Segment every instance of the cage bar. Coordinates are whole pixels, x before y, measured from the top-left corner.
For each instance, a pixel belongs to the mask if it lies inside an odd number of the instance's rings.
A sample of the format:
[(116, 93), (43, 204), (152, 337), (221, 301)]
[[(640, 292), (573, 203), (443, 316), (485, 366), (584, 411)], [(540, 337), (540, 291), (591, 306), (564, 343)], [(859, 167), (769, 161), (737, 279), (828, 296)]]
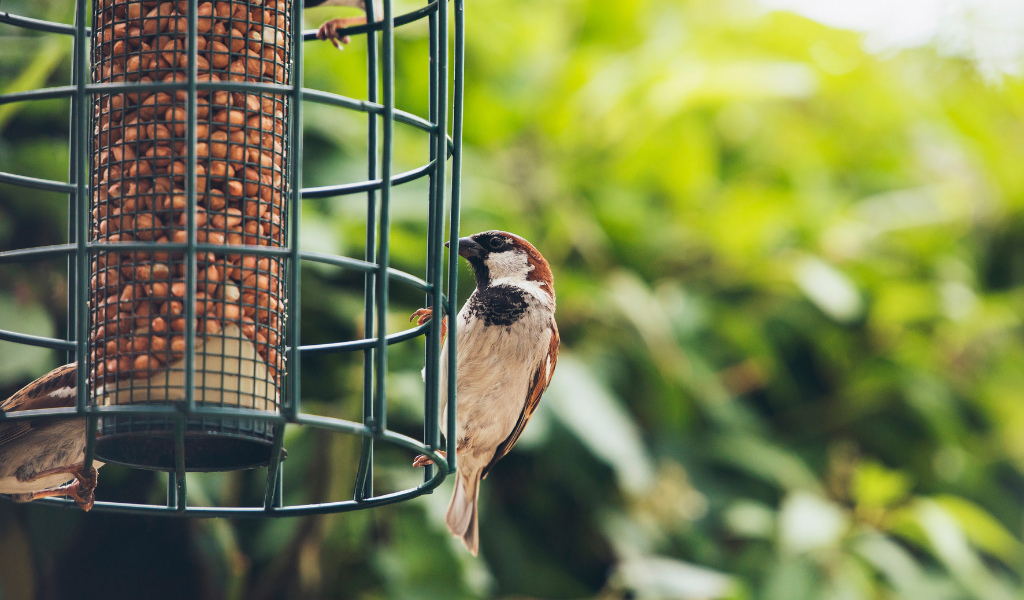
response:
[[(454, 339), (445, 358), (440, 355), (440, 320), (389, 334), (386, 324), (390, 283), (418, 288), (439, 314), (450, 310), (456, 287), (451, 258), (447, 284), (443, 278), (443, 233), (447, 218), (449, 238), (457, 240), (458, 178), (461, 149), (461, 2), (455, 1), (455, 104), (448, 103), (448, 5), (436, 0), (406, 14), (395, 15), (390, 0), (384, 0), (384, 20), (375, 22), (368, 6), (368, 23), (341, 33), (367, 36), (368, 99), (360, 100), (302, 87), (302, 43), (315, 39), (315, 30), (300, 31), (303, 15), (301, 1), (279, 0), (288, 26), (274, 28), (290, 51), (271, 79), (203, 77), (215, 73), (212, 25), (217, 16), (202, 12), (216, 6), (195, 0), (146, 4), (156, 20), (157, 34), (173, 33), (167, 50), (176, 62), (159, 63), (164, 48), (120, 47), (124, 73), (129, 54), (139, 58), (139, 77), (104, 77), (104, 57), (113, 55), (114, 36), (104, 37), (121, 7), (143, 4), (129, 0), (98, 0), (90, 14), (86, 0), (76, 0), (75, 24), (65, 25), (0, 12), (0, 23), (74, 38), (71, 85), (0, 96), (0, 104), (58, 98), (71, 99), (70, 159), (67, 183), (0, 172), (0, 182), (69, 194), (68, 244), (0, 252), (0, 264), (66, 257), (69, 267), (69, 328), (65, 340), (0, 331), (0, 340), (64, 350), (78, 363), (79, 393), (75, 408), (0, 414), (0, 420), (66, 418), (72, 414), (87, 420), (89, 436), (85, 461), (110, 460), (112, 443), (125, 433), (163, 441), (159, 458), (133, 453), (120, 461), (131, 466), (168, 470), (165, 502), (151, 505), (97, 502), (95, 510), (128, 514), (253, 517), (303, 515), (360, 510), (406, 500), (433, 490), (449, 473), (456, 458), (439, 456), (437, 372), (440, 360), (454, 357)], [(132, 358), (132, 368), (115, 370), (127, 387), (108, 390), (106, 378), (95, 373), (97, 340), (118, 341), (122, 335), (96, 336), (100, 301), (90, 288), (105, 256), (128, 257), (133, 270), (159, 253), (181, 265), (183, 336), (180, 398), (138, 401), (132, 342), (124, 348)], [(247, 98), (271, 99), (285, 106), (280, 130), (281, 184), (281, 218), (271, 230), (275, 245), (211, 239), (211, 191), (228, 189), (211, 184), (214, 174), (201, 159), (202, 143), (212, 148), (213, 100), (220, 93)], [(209, 263), (227, 255), (249, 255), (257, 262), (256, 275), (271, 272), (258, 265), (279, 264), (277, 351), (283, 359), (275, 374), (272, 407), (209, 400), (204, 349), (212, 335), (201, 321), (209, 320), (209, 305), (224, 298), (198, 296), (226, 283), (210, 279)], [(311, 427), (363, 438), (353, 499), (317, 504), (285, 506), (283, 433), (287, 426)], [(159, 244), (152, 235), (111, 240), (98, 232), (101, 186), (99, 168), (119, 165), (118, 181), (140, 181), (140, 164), (168, 160), (173, 193), (177, 184), (185, 204), (171, 230), (184, 232)], [(302, 189), (300, 176), (302, 155), (301, 103), (314, 102), (367, 114), (367, 180)], [(364, 273), (365, 338), (311, 346), (301, 345), (299, 267), (306, 259)], [(299, 370), (302, 355), (362, 351), (364, 358), (363, 419), (359, 423), (302, 412)], [(366, 194), (367, 226), (364, 260), (301, 251), (299, 244), (301, 199)], [(428, 413), (421, 442), (386, 429), (388, 346), (427, 336), (426, 367), (435, 384), (423, 399)], [(390, 268), (389, 244), (391, 187), (428, 177), (428, 259), (424, 279)], [(398, 110), (394, 104), (395, 27), (425, 19), (430, 20), (430, 111), (426, 118)], [(269, 475), (261, 507), (189, 507), (186, 471), (245, 467), (266, 463)], [(135, 134), (141, 129), (138, 113), (143, 99), (153, 98), (153, 140), (159, 124), (168, 131), (170, 154), (126, 157), (111, 161), (110, 121), (102, 119), (114, 97), (135, 98)], [(420, 486), (391, 493), (374, 495), (374, 444), (385, 443), (430, 456), (437, 463)], [(430, 162), (404, 173), (393, 173), (394, 123), (428, 132)], [(231, 439), (259, 440), (266, 454), (240, 461), (238, 448), (219, 449), (229, 461), (205, 466), (191, 460), (217, 454), (194, 444), (199, 438)], [(151, 208), (131, 211), (132, 231), (156, 230), (155, 190), (148, 190)], [(119, 286), (115, 305), (136, 324), (138, 301)], [(241, 0), (228, 0), (233, 15), (252, 28), (252, 6)], [(241, 177), (223, 176), (223, 182), (254, 183), (256, 192), (264, 181), (243, 171)], [(453, 159), (450, 209), (446, 209), (446, 162)], [(143, 72), (161, 73), (165, 67), (185, 75), (145, 80)], [(240, 146), (247, 152), (259, 145), (245, 135)], [(69, 500), (45, 499), (45, 505), (74, 506)], [(447, 117), (452, 109), (453, 136), (447, 136)], [(247, 56), (262, 68), (266, 57)], [(112, 348), (119, 360), (122, 349), (119, 340)], [(110, 218), (108, 170), (106, 218)], [(122, 109), (119, 135), (127, 129)]]

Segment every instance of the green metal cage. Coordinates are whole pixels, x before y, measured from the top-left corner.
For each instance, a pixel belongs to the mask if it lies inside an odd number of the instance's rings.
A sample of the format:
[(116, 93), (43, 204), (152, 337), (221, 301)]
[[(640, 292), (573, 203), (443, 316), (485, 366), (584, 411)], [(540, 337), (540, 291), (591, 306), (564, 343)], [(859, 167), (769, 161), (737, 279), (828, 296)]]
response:
[[(303, 87), (303, 42), (316, 39), (316, 30), (302, 31), (303, 2), (291, 2), (287, 32), (289, 85), (247, 81), (201, 81), (197, 73), (198, 43), (186, 43), (187, 74), (182, 81), (95, 83), (92, 78), (90, 12), (86, 0), (77, 0), (74, 26), (0, 12), (0, 22), (31, 30), (70, 36), (74, 43), (72, 84), (0, 96), (0, 104), (60, 98), (71, 99), (69, 179), (67, 183), (0, 172), (0, 183), (68, 194), (69, 228), (67, 244), (0, 252), (0, 264), (67, 257), (69, 278), (68, 339), (53, 339), (0, 330), (0, 340), (64, 351), (78, 366), (78, 396), (75, 408), (0, 413), (0, 420), (82, 418), (87, 422), (86, 468), (96, 459), (97, 433), (116, 431), (119, 424), (162, 421), (170, 426), (171, 463), (161, 470), (168, 471), (167, 502), (158, 506), (97, 501), (97, 511), (154, 515), (212, 517), (274, 517), (342, 512), (386, 505), (429, 493), (456, 469), (454, 452), (442, 458), (438, 413), (440, 364), (445, 360), (451, 373), (455, 372), (454, 322), (447, 354), (442, 355), (441, 318), (400, 332), (387, 332), (389, 288), (392, 282), (424, 291), (427, 305), (450, 312), (457, 292), (457, 253), (450, 252), (445, 266), (443, 243), (457, 244), (459, 223), (464, 45), (464, 0), (452, 0), (454, 30), (449, 34), (449, 4), (435, 0), (412, 12), (395, 16), (391, 0), (383, 0), (383, 20), (375, 21), (369, 6), (366, 24), (342, 30), (341, 35), (367, 35), (367, 100), (359, 100)], [(89, 284), (97, 255), (113, 252), (176, 252), (182, 257), (186, 289), (184, 308), (183, 398), (181, 402), (101, 405), (96, 399), (90, 364), (90, 330), (94, 325), (89, 306)], [(90, 241), (90, 184), (95, 163), (93, 99), (103, 94), (157, 92), (186, 95), (187, 117), (181, 122), (186, 153), (184, 180), (187, 220), (184, 241), (158, 244), (151, 241)], [(222, 91), (279, 96), (288, 114), (285, 194), (288, 198), (279, 247), (203, 243), (197, 234), (197, 97)], [(281, 344), (287, 368), (280, 376), (276, 411), (209, 405), (196, 397), (196, 309), (197, 255), (232, 252), (280, 260), (286, 304)], [(186, 465), (185, 442), (189, 430), (208, 422), (240, 424), (260, 433), (271, 449), (262, 463), (269, 468), (262, 507), (189, 507), (185, 474), (193, 469)], [(353, 499), (303, 505), (284, 506), (283, 438), (289, 424), (360, 436), (362, 443)], [(366, 114), (368, 174), (365, 181), (302, 189), (302, 103), (315, 102)], [(304, 260), (364, 273), (365, 339), (314, 345), (301, 345), (300, 269)], [(364, 354), (362, 423), (306, 413), (301, 408), (300, 370), (302, 356), (358, 351)], [(299, 250), (301, 199), (356, 195), (366, 196), (365, 260)], [(387, 378), (389, 346), (420, 336), (426, 339), (426, 378), (424, 434), (422, 442), (387, 429)], [(428, 213), (427, 260), (424, 279), (390, 268), (391, 188), (423, 178), (429, 181), (426, 203)], [(395, 28), (424, 19), (429, 23), (429, 115), (423, 118), (395, 108)], [(427, 467), (422, 485), (395, 493), (373, 494), (374, 445), (379, 441), (431, 456), (437, 467)], [(429, 133), (430, 162), (404, 173), (392, 172), (395, 123)], [(200, 0), (187, 1), (186, 40), (197, 40)], [(448, 440), (454, 439), (455, 401), (447, 403)], [(52, 498), (37, 502), (71, 508), (72, 501)], [(445, 392), (454, 399), (456, 378), (450, 377)], [(455, 42), (450, 72), (448, 42)], [(451, 186), (446, 186), (449, 159)]]

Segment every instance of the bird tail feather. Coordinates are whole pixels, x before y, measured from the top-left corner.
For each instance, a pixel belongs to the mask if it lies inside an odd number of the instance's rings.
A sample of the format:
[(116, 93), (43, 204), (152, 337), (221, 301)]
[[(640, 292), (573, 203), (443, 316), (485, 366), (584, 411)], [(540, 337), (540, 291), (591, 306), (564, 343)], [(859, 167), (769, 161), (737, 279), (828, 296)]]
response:
[(455, 487), (446, 516), (446, 524), (452, 535), (461, 539), (466, 547), (474, 556), (478, 556), (478, 501), (480, 477), (479, 471), (468, 473), (459, 470)]

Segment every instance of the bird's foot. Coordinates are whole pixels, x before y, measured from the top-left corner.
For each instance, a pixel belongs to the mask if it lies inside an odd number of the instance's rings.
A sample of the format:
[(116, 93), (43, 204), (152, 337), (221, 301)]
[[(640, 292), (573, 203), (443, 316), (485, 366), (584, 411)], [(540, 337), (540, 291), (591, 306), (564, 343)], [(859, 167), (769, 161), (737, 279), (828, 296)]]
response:
[(93, 507), (95, 500), (95, 491), (98, 481), (98, 470), (92, 466), (87, 474), (80, 465), (77, 469), (58, 472), (67, 472), (75, 477), (76, 481), (53, 489), (32, 493), (28, 501), (51, 497), (70, 496), (86, 513)]
[(37, 500), (42, 498), (68, 496), (72, 498), (84, 511), (88, 512), (93, 506), (95, 500), (94, 489), (84, 489), (80, 481), (77, 480), (69, 484), (56, 488), (33, 493), (30, 500)]
[[(434, 464), (434, 461), (425, 455), (419, 455), (414, 459), (413, 466), (418, 468), (423, 467)], [(442, 456), (442, 457), (446, 457), (446, 452), (440, 450), (436, 452)]]
[(322, 24), (318, 30), (317, 34), (317, 38), (321, 40), (330, 40), (333, 45), (339, 50), (343, 50), (342, 44), (347, 44), (351, 41), (350, 36), (346, 35), (339, 37), (338, 32), (343, 29), (354, 26), (365, 24), (367, 21), (365, 16), (341, 18), (332, 19)]
[(78, 471), (75, 475), (82, 489), (90, 494), (93, 493), (98, 484), (98, 471), (95, 467), (91, 467), (87, 473), (83, 469)]
[[(417, 309), (410, 317), (410, 321), (415, 320), (416, 324), (420, 326), (429, 321), (433, 315), (433, 311), (432, 307)], [(447, 334), (447, 318), (443, 318), (441, 325), (441, 339), (444, 340)]]
[(431, 306), (426, 308), (418, 309), (411, 315), (410, 320), (411, 321), (415, 320), (417, 325), (422, 325), (428, 321), (432, 318), (433, 310)]

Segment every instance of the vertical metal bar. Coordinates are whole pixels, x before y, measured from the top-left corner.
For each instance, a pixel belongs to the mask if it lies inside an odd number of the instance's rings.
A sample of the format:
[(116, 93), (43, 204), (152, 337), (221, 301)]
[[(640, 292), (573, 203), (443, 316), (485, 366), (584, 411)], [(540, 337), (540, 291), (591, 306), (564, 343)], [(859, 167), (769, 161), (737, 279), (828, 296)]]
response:
[(290, 113), (291, 152), (289, 156), (291, 185), (290, 194), (289, 250), (290, 264), (288, 286), (288, 325), (287, 376), (288, 388), (282, 413), (291, 420), (301, 413), (300, 352), (300, 277), (301, 269), (299, 240), (301, 208), (302, 166), (303, 144), (302, 98), (303, 72), (303, 42), (301, 33), (303, 20), (303, 0), (293, 0), (291, 29), (290, 34), (292, 42), (291, 102)]
[[(438, 2), (438, 56), (437, 60), (438, 78), (437, 99), (438, 109), (434, 139), (436, 146), (436, 173), (434, 179), (438, 201), (436, 224), (437, 255), (434, 278), (430, 281), (432, 288), (432, 303), (438, 310), (430, 325), (430, 335), (436, 358), (434, 368), (439, 370), (441, 347), (441, 325), (446, 312), (442, 304), (442, 262), (440, 241), (443, 236), (444, 206), (446, 184), (447, 144), (448, 86), (448, 2)], [(432, 404), (433, 425), (430, 439), (427, 443), (434, 449), (438, 448), (440, 441), (440, 434), (437, 423), (437, 413), (439, 389), (436, 383), (429, 392), (429, 397)]]
[[(438, 73), (437, 64), (437, 15), (436, 10), (429, 14), (428, 20), (429, 92), (429, 108), (428, 121), (436, 126), (438, 109), (437, 100)], [(429, 173), (428, 206), (428, 226), (427, 259), (425, 280), (430, 283), (434, 268), (434, 255), (437, 251), (431, 237), (434, 233), (434, 222), (436, 215), (434, 205), (436, 186), (434, 180), (436, 171)], [(429, 159), (433, 161), (436, 157), (436, 131), (429, 135)], [(427, 306), (431, 306), (432, 296), (428, 291), (425, 299)]]
[(465, 24), (464, 0), (454, 0), (455, 8), (454, 23), (455, 29), (454, 76), (453, 145), (450, 219), (448, 275), (448, 309), (452, 317), (449, 321), (448, 332), (447, 425), (446, 435), (448, 447), (447, 459), (450, 473), (454, 473), (457, 468), (457, 453), (455, 449), (457, 434), (456, 392), (457, 388), (457, 319), (454, 312), (457, 305), (459, 219), (461, 198), (462, 145), (463, 123), (464, 73), (465, 46), (464, 48)]
[(264, 498), (264, 508), (269, 511), (281, 505), (276, 499), (279, 495), (277, 490), (279, 483), (282, 479), (279, 475), (281, 468), (281, 456), (286, 425), (282, 423), (275, 425), (273, 441)]
[[(74, 154), (76, 177), (75, 201), (78, 207), (75, 212), (77, 231), (77, 269), (75, 289), (77, 317), (76, 357), (77, 361), (76, 375), (78, 394), (76, 400), (78, 414), (84, 414), (89, 395), (88, 362), (88, 307), (86, 293), (89, 287), (80, 283), (89, 281), (88, 273), (90, 258), (86, 244), (88, 239), (89, 196), (87, 195), (88, 165), (86, 158), (89, 115), (86, 85), (89, 78), (89, 54), (86, 45), (88, 41), (86, 34), (87, 8), (86, 0), (76, 0), (75, 66), (75, 113), (72, 126), (78, 147)], [(87, 471), (92, 468), (95, 451), (95, 442), (98, 419), (90, 416), (86, 421), (86, 445), (82, 469)]]
[(377, 346), (375, 359), (376, 371), (373, 430), (376, 434), (384, 432), (387, 426), (386, 403), (386, 382), (388, 349), (386, 341), (389, 286), (387, 274), (389, 265), (391, 173), (392, 167), (394, 112), (394, 20), (391, 0), (383, 0), (383, 11), (384, 15), (382, 49), (383, 77), (383, 147), (381, 153), (381, 197), (376, 287)]
[[(77, 264), (74, 254), (70, 254), (67, 259), (68, 286), (67, 311), (67, 339), (73, 341), (77, 339), (77, 281)], [(79, 179), (79, 169), (78, 154), (82, 149), (78, 141), (76, 128), (78, 108), (78, 93), (71, 96), (69, 120), (69, 183), (75, 185)], [(78, 196), (73, 192), (68, 194), (68, 244), (75, 244), (77, 240), (78, 226)], [(73, 43), (73, 54), (71, 84), (77, 88), (79, 75), (79, 44), (76, 37)], [(73, 350), (68, 350), (66, 358), (67, 362), (76, 361), (77, 352)]]
[(281, 508), (283, 505), (283, 497), (284, 491), (283, 478), (284, 464), (279, 464), (276, 480), (276, 484), (274, 487), (274, 493), (273, 504), (274, 508)]
[[(424, 432), (423, 443), (429, 446), (437, 429), (437, 403), (439, 347), (433, 336), (434, 328), (431, 323), (425, 341), (425, 363)], [(436, 184), (437, 172), (436, 168), (429, 174), (428, 209), (427, 261), (425, 280), (432, 285), (439, 279), (440, 237), (438, 223), (439, 218), (443, 220), (443, 211), (437, 211), (439, 203), (443, 208), (444, 196), (437, 193), (438, 188)], [(437, 125), (439, 108), (438, 101), (438, 43), (437, 12), (429, 14), (429, 120), (436, 129), (430, 134), (429, 155), (431, 160), (437, 160)], [(436, 289), (425, 294), (426, 306), (438, 307), (437, 317), (441, 318), (443, 311), (436, 302)], [(424, 481), (429, 481), (434, 475), (434, 465), (427, 465), (424, 470)]]
[(197, 228), (196, 217), (197, 213), (196, 146), (197, 71), (198, 67), (197, 20), (198, 0), (188, 0), (187, 29), (187, 88), (188, 100), (186, 108), (186, 172), (185, 177), (187, 205), (187, 246), (185, 256), (186, 263), (185, 330), (186, 339), (185, 358), (185, 394), (187, 414), (191, 414), (195, 409), (195, 364), (196, 322), (195, 308), (197, 267), (196, 260)]
[[(364, 436), (361, 445), (360, 459), (356, 477), (354, 499), (359, 502), (373, 495), (373, 469), (374, 439)], [(364, 350), (363, 396), (363, 424), (372, 429), (374, 421), (373, 414), (374, 404), (373, 400), (375, 353), (372, 347)], [(376, 189), (367, 191), (365, 258), (366, 262), (376, 262)], [(367, 48), (368, 102), (378, 102), (377, 32), (368, 32), (366, 38)], [(373, 337), (375, 328), (375, 272), (366, 272), (364, 279), (364, 337)], [(378, 150), (377, 117), (375, 113), (367, 112), (367, 145), (368, 179), (372, 181), (378, 177), (377, 154)], [(365, 8), (368, 21), (375, 20), (372, 1)]]
[(170, 472), (166, 474), (167, 476), (167, 499), (166, 503), (169, 508), (176, 508), (178, 503), (177, 498), (177, 486), (176, 482), (177, 478), (175, 472)]
[(184, 440), (185, 425), (187, 417), (183, 414), (177, 414), (175, 417), (175, 471), (176, 497), (177, 503), (176, 508), (178, 512), (185, 512), (187, 504), (187, 493), (185, 463)]
[[(89, 203), (86, 188), (88, 177), (84, 152), (86, 145), (83, 141), (87, 131), (86, 125), (88, 114), (86, 107), (88, 96), (86, 89), (88, 66), (86, 47), (86, 0), (77, 0), (75, 21), (76, 27), (76, 35), (74, 40), (77, 61), (74, 66), (76, 73), (75, 105), (76, 109), (72, 124), (75, 139), (79, 143), (81, 151), (75, 153), (76, 188), (75, 195), (77, 226), (76, 277), (77, 281), (88, 281), (87, 272), (89, 265), (89, 258), (87, 246)], [(73, 291), (76, 297), (77, 319), (76, 353), (77, 363), (77, 409), (79, 413), (84, 413), (88, 395), (87, 348), (88, 333), (87, 286), (78, 284)]]
[[(291, 81), (289, 117), (289, 133), (291, 150), (289, 156), (290, 179), (288, 223), (288, 246), (289, 250), (286, 369), (284, 402), (280, 408), (285, 418), (294, 419), (301, 411), (301, 392), (299, 348), (300, 344), (300, 280), (299, 235), (301, 208), (301, 170), (303, 135), (301, 103), (303, 75), (303, 41), (301, 35), (303, 16), (303, 0), (293, 0), (291, 6), (291, 21), (288, 34), (291, 51)], [(264, 509), (269, 510), (281, 506), (283, 481), (281, 457), (286, 424), (282, 423), (275, 426), (273, 442), (264, 499)]]

